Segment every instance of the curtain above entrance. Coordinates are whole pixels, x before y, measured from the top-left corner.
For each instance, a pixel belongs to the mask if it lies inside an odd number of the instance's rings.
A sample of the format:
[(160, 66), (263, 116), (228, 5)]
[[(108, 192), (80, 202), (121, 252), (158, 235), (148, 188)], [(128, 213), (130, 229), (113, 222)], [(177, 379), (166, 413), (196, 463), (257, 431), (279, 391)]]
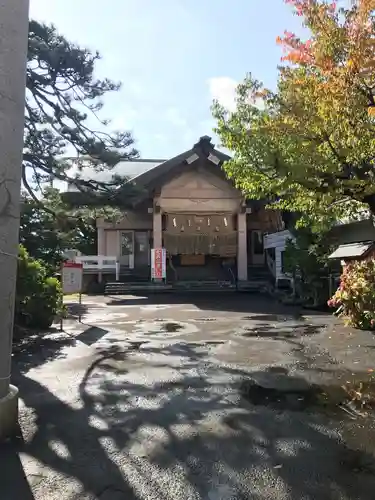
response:
[(173, 234), (194, 234), (211, 235), (231, 233), (235, 230), (234, 222), (235, 216), (230, 213), (200, 214), (167, 213), (169, 214), (165, 214), (166, 220), (166, 232)]
[(166, 231), (164, 233), (164, 246), (170, 255), (196, 255), (200, 254), (209, 255), (219, 255), (223, 257), (234, 257), (237, 253), (237, 234), (235, 231), (224, 234), (188, 234), (184, 233), (180, 234), (173, 234)]

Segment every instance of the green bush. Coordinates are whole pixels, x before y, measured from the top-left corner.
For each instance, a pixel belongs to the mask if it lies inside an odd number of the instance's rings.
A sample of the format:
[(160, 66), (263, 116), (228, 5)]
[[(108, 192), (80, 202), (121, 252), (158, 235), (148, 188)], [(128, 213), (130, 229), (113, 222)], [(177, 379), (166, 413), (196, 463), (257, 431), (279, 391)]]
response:
[(339, 316), (344, 316), (348, 324), (355, 327), (363, 329), (374, 329), (375, 325), (375, 259), (363, 261), (358, 261), (348, 264), (344, 269), (342, 274), (339, 288), (328, 302), (328, 306), (338, 308)]
[(18, 263), (15, 310), (15, 324), (44, 329), (50, 327), (57, 313), (61, 313), (62, 303), (62, 291), (60, 283), (58, 279), (48, 276), (47, 269), (43, 262), (31, 258), (25, 248), (20, 245)]
[(295, 239), (287, 241), (284, 257), (285, 272), (294, 279), (297, 298), (305, 304), (316, 306), (321, 306), (326, 304), (330, 296), (329, 287), (330, 274), (339, 274), (340, 269), (335, 262), (330, 261), (328, 257), (332, 250), (325, 233), (313, 233), (306, 228), (295, 230), (294, 235)]

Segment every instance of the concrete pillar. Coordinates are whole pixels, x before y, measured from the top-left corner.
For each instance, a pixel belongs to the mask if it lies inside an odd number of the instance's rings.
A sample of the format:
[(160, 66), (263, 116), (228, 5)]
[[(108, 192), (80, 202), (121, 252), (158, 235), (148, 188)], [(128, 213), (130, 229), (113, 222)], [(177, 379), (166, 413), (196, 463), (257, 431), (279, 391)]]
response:
[(161, 211), (157, 212), (154, 208), (153, 219), (153, 248), (162, 248), (162, 215)]
[(1, 320), (0, 331), (0, 439), (10, 436), (16, 428), (18, 412), (18, 390), (10, 384), (11, 358), (16, 277), (19, 231), (21, 176), (25, 100), (25, 86), (28, 28), (28, 0), (0, 0), (0, 150), (1, 154), (0, 169), (0, 313)]
[[(105, 256), (106, 254), (106, 235), (105, 231), (103, 227), (97, 227), (97, 252), (98, 256)], [(98, 282), (102, 284), (103, 276), (103, 271), (100, 269), (98, 273)]]
[(237, 275), (238, 281), (246, 281), (248, 278), (247, 273), (248, 269), (247, 254), (247, 232), (246, 213), (238, 213), (237, 225), (238, 235), (237, 263)]
[(97, 251), (99, 256), (103, 256), (106, 255), (106, 236), (104, 228), (98, 226), (97, 231)]

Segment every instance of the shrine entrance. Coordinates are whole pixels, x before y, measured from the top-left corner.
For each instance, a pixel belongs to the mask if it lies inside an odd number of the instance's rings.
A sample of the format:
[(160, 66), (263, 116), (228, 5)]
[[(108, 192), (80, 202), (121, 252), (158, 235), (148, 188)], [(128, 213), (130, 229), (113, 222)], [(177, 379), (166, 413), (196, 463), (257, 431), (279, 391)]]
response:
[(168, 280), (173, 281), (235, 281), (236, 273), (237, 239), (236, 217), (233, 213), (202, 213), (198, 214), (188, 213), (170, 213), (164, 214), (164, 227), (163, 238), (168, 257), (167, 272)]

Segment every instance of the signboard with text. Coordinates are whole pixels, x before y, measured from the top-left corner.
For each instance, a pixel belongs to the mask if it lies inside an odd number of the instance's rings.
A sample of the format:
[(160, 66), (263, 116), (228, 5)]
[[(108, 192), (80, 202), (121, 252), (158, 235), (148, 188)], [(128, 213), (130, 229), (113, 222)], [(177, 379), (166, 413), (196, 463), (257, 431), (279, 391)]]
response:
[(62, 268), (62, 283), (63, 293), (68, 294), (81, 293), (82, 289), (82, 284), (83, 266), (81, 263), (69, 262), (64, 262)]
[(151, 250), (151, 278), (157, 280), (166, 278), (166, 248), (156, 248)]

